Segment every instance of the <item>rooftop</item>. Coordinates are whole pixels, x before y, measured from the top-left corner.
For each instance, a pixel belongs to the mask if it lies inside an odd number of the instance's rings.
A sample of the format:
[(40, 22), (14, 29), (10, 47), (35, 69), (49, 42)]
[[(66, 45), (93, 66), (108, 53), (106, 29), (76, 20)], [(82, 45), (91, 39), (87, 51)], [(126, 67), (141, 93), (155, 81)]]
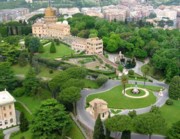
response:
[(16, 101), (12, 95), (11, 97), (11, 95), (7, 90), (6, 92), (6, 88), (4, 91), (0, 91), (0, 106), (6, 104), (11, 103)]

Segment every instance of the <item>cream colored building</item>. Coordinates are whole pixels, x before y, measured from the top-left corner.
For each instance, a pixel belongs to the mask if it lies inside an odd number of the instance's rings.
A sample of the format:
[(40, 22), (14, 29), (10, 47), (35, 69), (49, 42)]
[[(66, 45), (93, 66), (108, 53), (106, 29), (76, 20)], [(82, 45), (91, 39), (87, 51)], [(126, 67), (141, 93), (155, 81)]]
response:
[(90, 55), (93, 54), (103, 54), (103, 43), (102, 39), (99, 39), (98, 37), (86, 39), (78, 38), (76, 37), (72, 43), (71, 47), (72, 47), (73, 50), (78, 51), (85, 51), (85, 53)]
[(16, 100), (12, 97), (8, 91), (4, 90), (5, 91), (1, 91), (0, 94), (0, 129), (3, 129), (16, 125), (16, 115), (15, 110), (14, 103)]
[(44, 19), (41, 19), (37, 21), (32, 26), (32, 31), (33, 35), (41, 38), (51, 38), (62, 39), (66, 36), (69, 36), (70, 34), (70, 26), (69, 26), (67, 21), (59, 22), (57, 22), (56, 12), (53, 8), (49, 7), (45, 9), (45, 15)]
[(90, 113), (95, 120), (98, 116), (99, 114), (102, 121), (103, 120), (104, 120), (108, 118), (109, 114), (109, 110), (107, 106), (108, 105), (107, 102), (101, 99), (96, 98), (96, 99), (93, 100), (89, 102), (89, 107), (85, 110)]

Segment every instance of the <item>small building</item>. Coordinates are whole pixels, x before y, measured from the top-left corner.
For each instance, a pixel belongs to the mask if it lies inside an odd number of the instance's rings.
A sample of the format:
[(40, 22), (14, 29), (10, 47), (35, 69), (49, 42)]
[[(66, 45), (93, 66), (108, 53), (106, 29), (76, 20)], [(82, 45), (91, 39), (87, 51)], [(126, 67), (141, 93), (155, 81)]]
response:
[(90, 55), (97, 54), (103, 54), (103, 43), (102, 39), (100, 39), (97, 37), (94, 38), (84, 39), (76, 37), (74, 41), (73, 41), (71, 46), (73, 50), (78, 51), (85, 51), (85, 53)]
[(0, 92), (0, 129), (4, 129), (9, 127), (17, 125), (16, 124), (16, 115), (15, 110), (14, 103), (16, 100), (12, 97), (14, 96), (11, 96), (9, 92), (5, 90)]
[(95, 120), (98, 116), (100, 113), (101, 120), (104, 120), (108, 118), (109, 114), (109, 110), (107, 104), (108, 106), (107, 102), (101, 99), (96, 98), (96, 99), (93, 100), (89, 102), (89, 107), (85, 110), (90, 113)]

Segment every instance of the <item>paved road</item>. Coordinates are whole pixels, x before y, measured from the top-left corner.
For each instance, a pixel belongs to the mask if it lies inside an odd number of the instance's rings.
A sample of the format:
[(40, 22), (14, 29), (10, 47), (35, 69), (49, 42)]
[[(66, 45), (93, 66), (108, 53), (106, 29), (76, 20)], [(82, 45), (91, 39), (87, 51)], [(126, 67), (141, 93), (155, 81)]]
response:
[(9, 139), (11, 134), (15, 132), (19, 131), (19, 126), (15, 126), (17, 127), (10, 128), (3, 131), (4, 135), (5, 135), (4, 138), (5, 139)]
[[(89, 128), (92, 130), (93, 130), (95, 122), (95, 121), (88, 112), (87, 113), (85, 109), (86, 103), (86, 97), (91, 94), (101, 93), (105, 91), (107, 91), (121, 84), (119, 80), (108, 80), (101, 88), (97, 89), (85, 89), (81, 91), (81, 95), (82, 95), (81, 99), (77, 102), (77, 116), (79, 120)], [(164, 93), (164, 95), (162, 97), (156, 96), (157, 98), (157, 100), (155, 104), (152, 104), (161, 107), (165, 102), (168, 98), (168, 92), (167, 90), (168, 86), (166, 84), (158, 82), (159, 83), (155, 83), (147, 82), (146, 85), (148, 85), (161, 86), (165, 88)], [(151, 108), (151, 106), (147, 107), (138, 109), (135, 109), (138, 115), (139, 114), (140, 114), (148, 112)], [(145, 139), (144, 136), (145, 135), (135, 135), (134, 134), (133, 139)], [(125, 109), (127, 110), (123, 110), (120, 114), (129, 114), (127, 113), (131, 110), (129, 109)], [(159, 136), (153, 136), (154, 139), (161, 139), (165, 137)], [(145, 83), (141, 81), (137, 81), (137, 84), (143, 84)], [(130, 84), (134, 84), (136, 82), (134, 81), (129, 81)]]

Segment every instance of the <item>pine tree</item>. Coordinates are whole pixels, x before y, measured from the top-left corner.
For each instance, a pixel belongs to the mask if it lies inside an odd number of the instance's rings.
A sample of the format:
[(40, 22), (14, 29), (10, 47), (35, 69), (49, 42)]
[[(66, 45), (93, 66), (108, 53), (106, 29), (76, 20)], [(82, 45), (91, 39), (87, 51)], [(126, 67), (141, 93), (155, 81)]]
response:
[(29, 123), (25, 116), (23, 112), (21, 112), (20, 117), (20, 131), (23, 132), (27, 131), (28, 129)]
[(96, 120), (95, 126), (94, 129), (93, 139), (104, 139), (105, 138), (104, 133), (103, 125), (99, 114), (98, 117)]
[(56, 50), (54, 42), (52, 42), (50, 48), (50, 53), (56, 53)]
[(38, 49), (38, 52), (41, 53), (45, 52), (44, 51), (44, 50), (42, 43)]

